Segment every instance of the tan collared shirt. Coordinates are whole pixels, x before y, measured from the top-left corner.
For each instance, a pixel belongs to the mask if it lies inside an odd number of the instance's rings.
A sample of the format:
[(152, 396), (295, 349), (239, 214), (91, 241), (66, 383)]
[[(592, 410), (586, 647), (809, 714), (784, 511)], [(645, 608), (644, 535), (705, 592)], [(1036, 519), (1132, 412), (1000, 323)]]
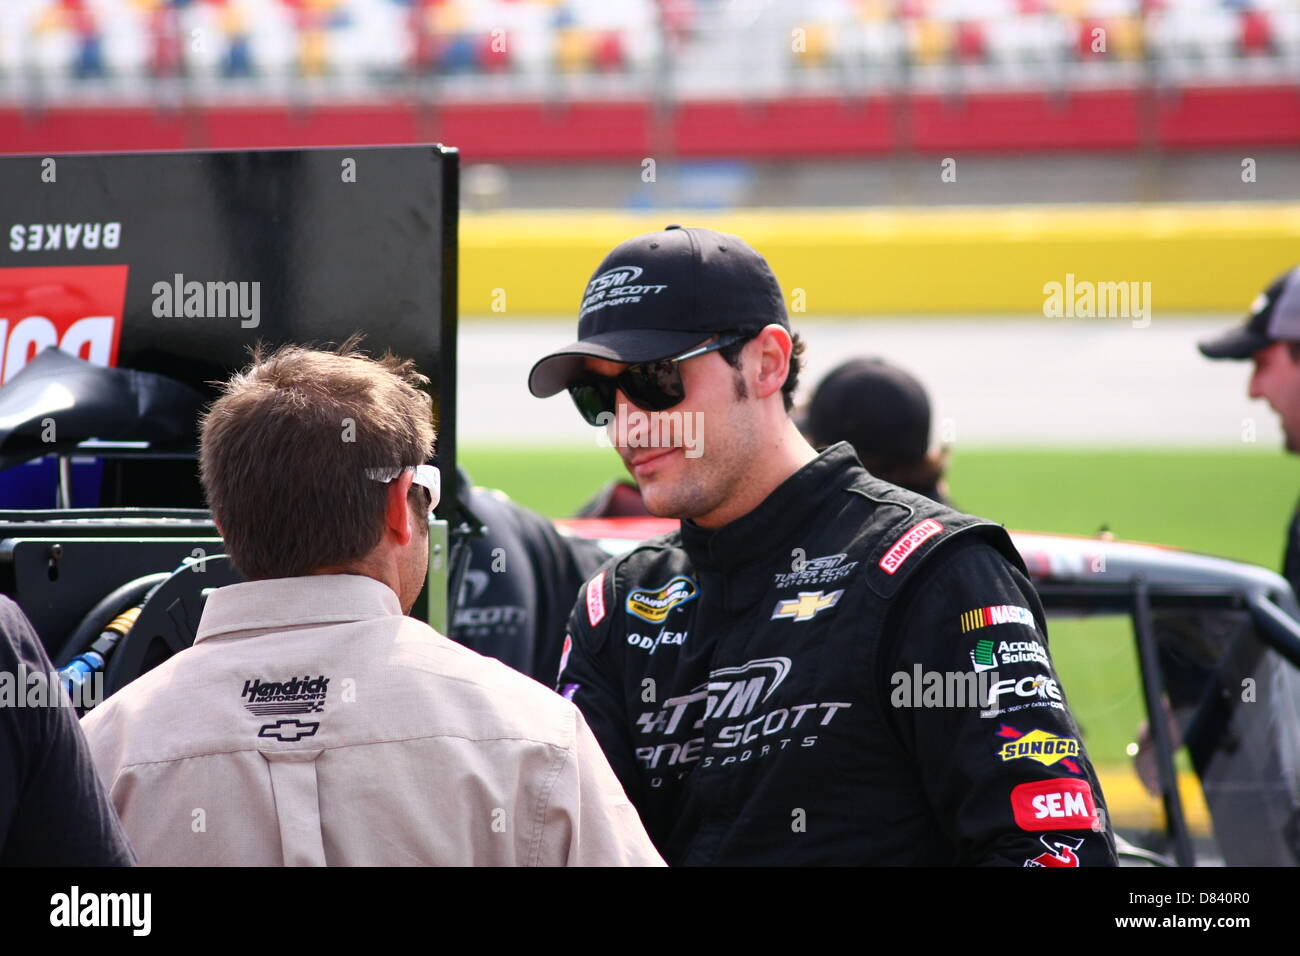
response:
[(499, 663), (450, 641), (403, 613), (394, 591), (378, 581), (355, 575), (323, 575), (242, 583), (216, 590), (208, 597), (194, 644), (96, 707), (81, 721), (97, 767), (142, 864), (156, 865), (663, 865), (581, 714), (566, 699)]

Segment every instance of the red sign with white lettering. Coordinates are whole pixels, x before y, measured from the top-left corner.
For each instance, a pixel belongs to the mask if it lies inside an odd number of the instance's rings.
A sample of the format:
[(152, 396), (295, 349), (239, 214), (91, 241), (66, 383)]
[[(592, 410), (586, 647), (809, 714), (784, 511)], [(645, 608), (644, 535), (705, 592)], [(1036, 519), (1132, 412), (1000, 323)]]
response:
[(116, 366), (129, 267), (125, 265), (0, 268), (0, 385), (8, 381), (40, 351), (53, 345), (70, 354), (99, 366)]
[(1011, 792), (1011, 803), (1017, 825), (1022, 829), (1030, 831), (1049, 830), (1092, 829), (1099, 827), (1099, 820), (1090, 785), (1086, 780), (1054, 778), (1017, 785)]

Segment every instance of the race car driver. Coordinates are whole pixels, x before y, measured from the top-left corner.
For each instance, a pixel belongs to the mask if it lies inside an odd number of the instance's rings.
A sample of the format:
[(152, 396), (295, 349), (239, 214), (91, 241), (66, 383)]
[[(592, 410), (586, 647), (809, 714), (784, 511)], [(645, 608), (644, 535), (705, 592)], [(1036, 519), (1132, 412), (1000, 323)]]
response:
[[(1212, 359), (1253, 360), (1254, 366), (1248, 389), (1250, 398), (1264, 398), (1278, 415), (1284, 434), (1286, 451), (1300, 454), (1300, 266), (1296, 266), (1276, 278), (1253, 302), (1250, 313), (1241, 324), (1199, 344), (1201, 353)], [(1283, 574), (1296, 592), (1300, 595), (1300, 508), (1299, 504), (1287, 529)]]
[(596, 269), (582, 297), (577, 341), (542, 358), (531, 370), (529, 388), (539, 398), (567, 389), (587, 422), (605, 426), (652, 514), (682, 518), (681, 529), (612, 559), (583, 586), (572, 614), (557, 688), (583, 711), (662, 855), (672, 864), (995, 864), (1034, 866), (1114, 865), (1116, 853), (1102, 794), (1049, 655), (1043, 610), (1004, 529), (869, 476), (846, 442), (815, 453), (789, 418), (802, 344), (791, 332), (780, 288), (765, 259), (735, 236), (673, 225), (619, 244)]

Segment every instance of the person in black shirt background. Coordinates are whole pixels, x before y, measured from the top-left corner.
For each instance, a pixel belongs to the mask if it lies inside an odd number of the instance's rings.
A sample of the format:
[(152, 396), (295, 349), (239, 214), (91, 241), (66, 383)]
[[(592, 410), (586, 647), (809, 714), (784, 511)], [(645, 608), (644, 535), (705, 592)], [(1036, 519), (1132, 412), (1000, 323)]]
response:
[(944, 475), (948, 459), (947, 448), (930, 448), (931, 409), (928, 395), (919, 380), (906, 371), (880, 358), (857, 358), (842, 363), (821, 379), (806, 407), (792, 417), (812, 447), (821, 450), (840, 441), (849, 441), (862, 464), (872, 475), (948, 505)]
[[(11, 866), (131, 866), (137, 861), (94, 767), (75, 712), (53, 677), (55, 670), (30, 623), (13, 601), (0, 595), (0, 679), (10, 686), (0, 689), (0, 864)], [(37, 693), (38, 680), (46, 685)]]
[(609, 557), (596, 542), (561, 534), (548, 519), (514, 502), (502, 492), (473, 485), (462, 470), (462, 487), (469, 488), (469, 507), (487, 529), (483, 536), (470, 538), (470, 553), (448, 637), (475, 651), (494, 658), (548, 686), (554, 686), (569, 613), (581, 584)]

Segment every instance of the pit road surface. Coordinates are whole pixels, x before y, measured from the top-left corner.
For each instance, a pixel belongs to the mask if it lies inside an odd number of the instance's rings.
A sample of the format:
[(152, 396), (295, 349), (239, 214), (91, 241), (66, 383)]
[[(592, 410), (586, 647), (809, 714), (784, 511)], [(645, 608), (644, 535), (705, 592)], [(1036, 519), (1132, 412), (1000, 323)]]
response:
[[(798, 401), (805, 401), (819, 378), (841, 361), (861, 355), (879, 355), (909, 370), (928, 387), (933, 405), (933, 439), (961, 446), (1105, 447), (1250, 446), (1260, 449), (1281, 449), (1281, 432), (1266, 402), (1246, 399), (1251, 362), (1209, 362), (1196, 349), (1195, 342), (1240, 320), (1233, 317), (1154, 317), (1145, 328), (1135, 328), (1130, 320), (941, 319), (801, 321), (795, 315), (794, 326), (808, 344)], [(540, 401), (527, 393), (526, 378), (533, 363), (545, 353), (575, 340), (576, 321), (467, 318), (459, 325), (459, 438), (461, 445), (594, 445), (596, 431), (583, 423), (566, 394)]]

